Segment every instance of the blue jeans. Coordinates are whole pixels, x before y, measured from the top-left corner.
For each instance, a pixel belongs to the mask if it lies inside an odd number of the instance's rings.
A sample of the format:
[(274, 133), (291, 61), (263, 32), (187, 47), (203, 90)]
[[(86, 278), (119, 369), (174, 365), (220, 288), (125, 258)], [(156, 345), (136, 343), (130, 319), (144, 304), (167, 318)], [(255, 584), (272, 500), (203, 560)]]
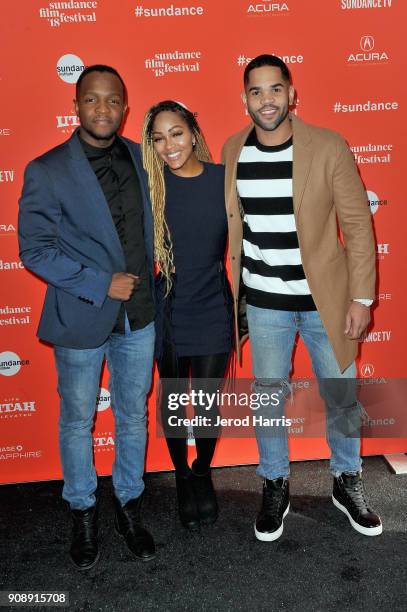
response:
[[(335, 476), (343, 472), (355, 472), (361, 470), (360, 447), (360, 439), (355, 426), (352, 430), (352, 435), (342, 435), (338, 431), (337, 422), (338, 410), (345, 412), (345, 422), (359, 423), (360, 407), (356, 398), (356, 368), (354, 363), (341, 373), (324, 327), (317, 311), (296, 312), (266, 309), (247, 305), (247, 313), (252, 360), (256, 391), (264, 392), (266, 387), (281, 391), (281, 398), (287, 395), (293, 350), (296, 334), (299, 333), (309, 351), (314, 372), (318, 379), (320, 392), (326, 404), (327, 420), (327, 441), (331, 450), (330, 469)], [(260, 435), (260, 428), (255, 428), (260, 457), (257, 473), (264, 478), (271, 479), (289, 476), (289, 470), (287, 430), (284, 426), (277, 435), (270, 436)], [(275, 418), (281, 418), (284, 413), (284, 400), (271, 409)], [(343, 383), (336, 384), (332, 379), (343, 379)], [(338, 405), (336, 394), (343, 405)]]
[(63, 498), (69, 502), (71, 509), (84, 509), (94, 505), (97, 477), (93, 462), (92, 430), (100, 381), (101, 368), (105, 355), (110, 375), (109, 386), (111, 394), (111, 405), (115, 420), (115, 457), (112, 474), (115, 493), (122, 505), (141, 494), (144, 488), (143, 480), (146, 438), (146, 397), (151, 385), (155, 333), (154, 322), (139, 330), (131, 331), (126, 317), (124, 334), (112, 333), (101, 347), (89, 349), (76, 349), (54, 346), (55, 357), (58, 374), (58, 389), (60, 396), (59, 442), (64, 481)]

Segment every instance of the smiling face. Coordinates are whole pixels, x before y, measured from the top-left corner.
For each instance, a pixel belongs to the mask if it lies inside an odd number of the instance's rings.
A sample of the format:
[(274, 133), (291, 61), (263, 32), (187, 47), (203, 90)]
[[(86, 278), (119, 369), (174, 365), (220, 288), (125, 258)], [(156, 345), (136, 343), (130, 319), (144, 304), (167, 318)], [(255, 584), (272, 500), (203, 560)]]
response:
[(284, 138), (285, 134), (289, 129), (289, 105), (293, 104), (294, 98), (294, 88), (290, 84), (283, 76), (279, 67), (271, 66), (263, 66), (252, 70), (249, 72), (249, 79), (245, 86), (245, 91), (243, 95), (243, 100), (246, 105), (247, 110), (255, 125), (257, 134), (260, 139), (269, 139), (271, 131), (276, 133), (271, 136), (275, 139), (280, 137)]
[(160, 159), (166, 163), (172, 172), (181, 176), (193, 176), (199, 172), (201, 168), (201, 164), (197, 158), (194, 151), (195, 137), (185, 120), (178, 112), (170, 111), (162, 111), (156, 116), (152, 127), (152, 131), (151, 135), (154, 148)]
[(78, 99), (74, 101), (75, 109), (81, 124), (79, 132), (83, 140), (96, 147), (105, 147), (110, 145), (122, 123), (127, 107), (125, 101), (122, 83), (117, 76), (108, 72), (92, 72), (86, 75), (80, 85), (80, 89), (78, 93)]

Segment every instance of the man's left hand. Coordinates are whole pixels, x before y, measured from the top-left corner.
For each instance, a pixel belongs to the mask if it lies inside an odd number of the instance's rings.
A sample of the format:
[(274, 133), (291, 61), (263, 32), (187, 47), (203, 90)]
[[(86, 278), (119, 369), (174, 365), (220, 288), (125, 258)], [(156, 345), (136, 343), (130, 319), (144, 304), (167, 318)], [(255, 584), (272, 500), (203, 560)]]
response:
[(370, 322), (370, 308), (365, 306), (359, 302), (353, 301), (350, 306), (347, 313), (344, 333), (349, 339), (356, 340), (360, 340)]

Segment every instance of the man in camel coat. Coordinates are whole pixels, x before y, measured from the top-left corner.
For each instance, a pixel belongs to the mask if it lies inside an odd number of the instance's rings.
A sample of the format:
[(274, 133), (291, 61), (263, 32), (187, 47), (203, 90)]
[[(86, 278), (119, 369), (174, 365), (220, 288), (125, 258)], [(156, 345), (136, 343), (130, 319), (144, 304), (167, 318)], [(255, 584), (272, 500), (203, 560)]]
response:
[[(367, 199), (350, 150), (341, 136), (329, 130), (308, 125), (289, 112), (295, 93), (287, 66), (276, 56), (260, 55), (245, 67), (243, 100), (253, 123), (228, 139), (223, 149), (223, 160), (226, 166), (225, 192), (229, 226), (229, 253), (233, 284), (236, 320), (238, 326), (239, 296), (243, 287), (247, 304), (247, 318), (256, 391), (280, 392), (282, 398), (288, 394), (293, 345), (299, 332), (308, 350), (327, 410), (327, 439), (331, 449), (330, 469), (333, 475), (333, 504), (344, 512), (355, 529), (365, 535), (379, 535), (382, 531), (381, 519), (369, 507), (365, 497), (361, 475), (359, 427), (360, 406), (356, 399), (355, 362), (358, 344), (370, 321), (370, 307), (375, 297), (375, 248)], [(255, 535), (260, 541), (278, 540), (283, 531), (283, 521), (289, 510), (289, 463), (286, 427), (276, 428), (271, 433), (258, 426), (256, 433), (260, 457), (258, 473), (264, 480), (262, 506), (255, 523)], [(285, 399), (266, 409), (267, 417), (282, 418)], [(339, 236), (338, 224), (343, 236), (343, 244)]]

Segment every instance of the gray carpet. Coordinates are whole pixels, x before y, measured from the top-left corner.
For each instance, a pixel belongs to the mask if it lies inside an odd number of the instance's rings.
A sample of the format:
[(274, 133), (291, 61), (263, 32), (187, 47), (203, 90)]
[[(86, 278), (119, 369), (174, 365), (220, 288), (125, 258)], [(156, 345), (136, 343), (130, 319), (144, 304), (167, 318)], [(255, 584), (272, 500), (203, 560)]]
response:
[(134, 560), (113, 528), (110, 478), (100, 478), (101, 499), (101, 560), (90, 572), (78, 572), (70, 563), (68, 556), (70, 525), (66, 504), (60, 500), (61, 482), (0, 486), (1, 505), (0, 584), (2, 590), (64, 590), (70, 593), (70, 610), (85, 611), (182, 610), (213, 611), (244, 610), (304, 612), (336, 611), (391, 612), (407, 612), (407, 575), (406, 476), (394, 476), (380, 456), (365, 459), (364, 479), (371, 505), (381, 514), (385, 532), (379, 537), (363, 537), (351, 528), (346, 517), (333, 506), (330, 498), (332, 485), (326, 461), (293, 463), (291, 480), (291, 510), (285, 521), (284, 533), (276, 543), (264, 543), (254, 540), (253, 522), (261, 500), (261, 481), (255, 474), (254, 467), (219, 468), (213, 471), (221, 512), (217, 523), (198, 534), (190, 534), (182, 528), (176, 516), (174, 478), (172, 473), (147, 475), (144, 511), (145, 523), (155, 536), (158, 551), (157, 559), (145, 565)]

